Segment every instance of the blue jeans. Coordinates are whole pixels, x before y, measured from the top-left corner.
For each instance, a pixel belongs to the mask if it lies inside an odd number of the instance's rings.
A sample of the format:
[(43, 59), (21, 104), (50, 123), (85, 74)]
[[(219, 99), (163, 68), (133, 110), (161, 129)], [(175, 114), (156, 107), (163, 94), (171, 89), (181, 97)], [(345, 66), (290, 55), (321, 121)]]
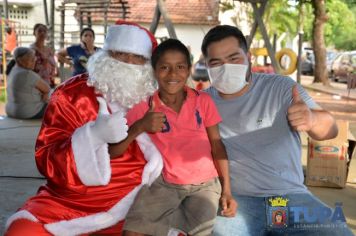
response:
[(327, 236), (348, 236), (353, 234), (346, 224), (341, 207), (336, 207), (334, 211), (310, 193), (302, 194), (293, 194), (281, 196), (283, 200), (288, 199), (286, 206), (283, 206), (283, 201), (276, 200), (270, 204), (270, 197), (255, 197), (234, 195), (239, 205), (236, 217), (231, 218), (218, 216), (214, 228), (214, 236), (257, 236), (280, 235)]

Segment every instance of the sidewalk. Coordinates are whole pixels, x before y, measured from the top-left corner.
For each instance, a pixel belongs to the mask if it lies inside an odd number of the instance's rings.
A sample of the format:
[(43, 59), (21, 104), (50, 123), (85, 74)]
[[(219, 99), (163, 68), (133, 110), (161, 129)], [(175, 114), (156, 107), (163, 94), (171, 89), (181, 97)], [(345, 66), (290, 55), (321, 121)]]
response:
[(330, 87), (324, 85), (320, 83), (312, 83), (313, 81), (313, 76), (302, 76), (301, 79), (301, 83), (304, 88), (310, 89), (312, 90), (326, 93), (331, 94), (345, 98), (351, 99), (355, 99), (356, 101), (356, 89), (347, 90), (347, 84), (342, 83), (332, 82), (330, 83)]
[(1, 188), (0, 195), (0, 235), (3, 235), (6, 219), (22, 205), (26, 199), (35, 194), (39, 186), (45, 182), (43, 178), (38, 172), (35, 164), (34, 155), (34, 149), (36, 137), (40, 128), (41, 120), (36, 120), (30, 121), (11, 119), (0, 115), (0, 184)]
[[(11, 119), (4, 116), (4, 104), (0, 104), (0, 177), (0, 184), (1, 188), (0, 195), (0, 235), (3, 235), (5, 220), (19, 208), (26, 199), (35, 194), (39, 186), (46, 182), (38, 172), (35, 165), (34, 154), (34, 150), (35, 140), (41, 124), (40, 120), (27, 121), (23, 120)], [(356, 185), (348, 183), (346, 188), (342, 189), (322, 188), (314, 187), (308, 189), (330, 206), (334, 207), (335, 202), (343, 202), (343, 210), (349, 226), (356, 234)], [(332, 83), (332, 87), (326, 87), (319, 84), (312, 84), (312, 77), (302, 77), (302, 85), (306, 88), (342, 96), (348, 97), (348, 93), (344, 84)], [(306, 144), (305, 137), (303, 137), (303, 165), (306, 166)], [(350, 99), (356, 99), (356, 89), (350, 92)]]

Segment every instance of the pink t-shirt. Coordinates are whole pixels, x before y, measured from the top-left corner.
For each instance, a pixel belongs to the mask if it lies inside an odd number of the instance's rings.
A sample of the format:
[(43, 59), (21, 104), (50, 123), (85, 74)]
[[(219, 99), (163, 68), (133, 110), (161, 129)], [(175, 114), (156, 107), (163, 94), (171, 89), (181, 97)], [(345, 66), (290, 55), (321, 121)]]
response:
[[(166, 116), (169, 125), (166, 125), (167, 132), (148, 133), (152, 140), (162, 154), (164, 163), (163, 174), (165, 181), (175, 184), (198, 184), (209, 180), (219, 175), (215, 168), (211, 152), (211, 148), (206, 128), (217, 124), (221, 122), (221, 118), (213, 101), (207, 93), (199, 91), (199, 92), (186, 87), (187, 93), (187, 97), (183, 104), (179, 114), (164, 104), (160, 99), (157, 91), (151, 98), (155, 103), (155, 112), (163, 112)], [(128, 125), (130, 125), (143, 117), (149, 108), (149, 101), (144, 101), (131, 109), (127, 114)]]

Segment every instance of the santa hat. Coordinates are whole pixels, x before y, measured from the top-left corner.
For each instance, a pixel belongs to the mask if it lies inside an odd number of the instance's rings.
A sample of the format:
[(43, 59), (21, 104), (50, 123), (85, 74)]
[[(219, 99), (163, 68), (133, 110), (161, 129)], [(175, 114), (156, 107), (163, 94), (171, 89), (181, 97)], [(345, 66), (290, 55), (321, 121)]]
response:
[(115, 24), (109, 27), (107, 35), (104, 43), (103, 50), (110, 50), (131, 53), (143, 56), (146, 58), (150, 58), (153, 51), (157, 47), (157, 42), (153, 34), (146, 29), (136, 23), (119, 20)]

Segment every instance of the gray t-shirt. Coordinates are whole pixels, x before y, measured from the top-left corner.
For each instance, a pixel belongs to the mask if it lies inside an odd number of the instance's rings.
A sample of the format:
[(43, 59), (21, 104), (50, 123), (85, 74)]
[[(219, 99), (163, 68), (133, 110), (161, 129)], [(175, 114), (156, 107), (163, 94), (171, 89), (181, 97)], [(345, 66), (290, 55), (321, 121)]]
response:
[[(262, 196), (281, 195), (295, 193), (302, 193), (308, 191), (303, 183), (304, 179), (301, 161), (301, 140), (298, 132), (293, 131), (289, 125), (287, 118), (287, 111), (292, 101), (292, 88), (296, 83), (290, 78), (285, 76), (265, 74), (253, 74), (250, 83), (250, 88), (245, 94), (239, 97), (227, 100), (222, 99), (215, 88), (211, 87), (206, 91), (211, 95), (217, 106), (220, 114), (223, 120), (219, 125), (221, 135), (229, 157), (232, 192), (242, 195), (257, 196)], [(298, 89), (301, 97), (310, 108), (320, 108), (304, 90), (299, 84)]]
[(36, 83), (41, 77), (33, 71), (20, 67), (16, 65), (12, 69), (10, 73), (8, 78), (7, 93), (7, 101), (5, 109), (8, 116), (21, 119), (31, 118), (41, 111), (45, 103), (42, 99), (42, 95), (40, 91), (35, 87)]

